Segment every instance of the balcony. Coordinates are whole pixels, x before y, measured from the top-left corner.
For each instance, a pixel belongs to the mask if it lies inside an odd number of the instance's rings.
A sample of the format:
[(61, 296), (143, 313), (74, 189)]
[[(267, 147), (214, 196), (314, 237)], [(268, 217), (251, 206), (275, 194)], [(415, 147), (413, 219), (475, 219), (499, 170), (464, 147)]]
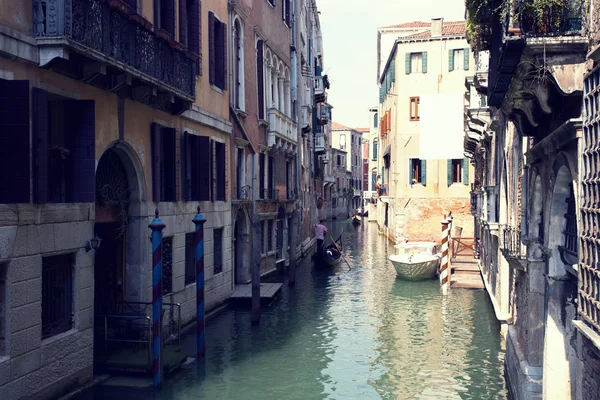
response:
[(280, 196), (279, 191), (278, 189), (262, 189), (259, 194), (261, 200), (273, 201), (277, 201), (280, 200)]
[(297, 123), (276, 108), (270, 108), (268, 111), (268, 120), (269, 124), (268, 131), (268, 146), (277, 150), (282, 150), (289, 154), (295, 154), (297, 143)]
[(315, 89), (314, 93), (315, 103), (323, 103), (326, 101), (325, 90), (325, 86), (324, 77), (319, 75), (315, 77)]
[(388, 195), (388, 185), (386, 184), (382, 184), (384, 185), (380, 185), (377, 189), (377, 193), (378, 197), (383, 197)]
[(522, 244), (520, 234), (519, 228), (508, 225), (501, 225), (500, 246), (500, 251), (512, 267), (526, 272), (527, 261), (526, 256), (526, 246)]
[[(474, 84), (476, 88), (479, 92), (487, 94), (488, 80), (490, 56), (489, 51), (480, 51), (475, 54), (475, 71)], [(487, 98), (486, 101), (487, 104)]]
[(311, 131), (312, 129), (312, 113), (311, 115), (312, 106), (308, 105), (303, 105), (302, 108), (302, 116), (301, 125), (303, 134), (305, 134)]
[(320, 109), (320, 124), (323, 125), (327, 125), (329, 122), (329, 109), (326, 107), (322, 106)]
[(168, 38), (163, 31), (155, 32), (151, 24), (130, 10), (126, 4), (117, 0), (33, 0), (33, 32), (40, 50), (40, 65), (101, 88), (124, 95), (171, 113), (178, 114), (188, 109), (195, 98), (195, 79), (198, 56), (185, 51), (179, 43)]

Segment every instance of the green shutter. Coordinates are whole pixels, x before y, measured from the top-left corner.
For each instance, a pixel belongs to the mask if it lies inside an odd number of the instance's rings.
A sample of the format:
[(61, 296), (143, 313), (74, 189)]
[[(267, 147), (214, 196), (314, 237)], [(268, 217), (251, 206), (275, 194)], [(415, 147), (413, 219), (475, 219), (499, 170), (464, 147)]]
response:
[(405, 72), (406, 74), (410, 74), (411, 72), (411, 53), (405, 53)]
[(468, 47), (466, 48), (464, 48), (464, 69), (465, 71), (469, 70), (469, 63), (470, 51)]
[(427, 73), (427, 61), (428, 57), (427, 56), (427, 52), (422, 52), (422, 71), (423, 73)]
[(452, 49), (448, 51), (448, 69), (450, 72), (454, 70), (454, 50)]
[(426, 168), (427, 162), (426, 160), (421, 160), (421, 182), (423, 186), (426, 186), (427, 180)]
[(450, 186), (452, 185), (452, 159), (448, 159), (447, 162), (447, 185)]
[(390, 79), (392, 83), (395, 82), (395, 59), (393, 59), (390, 65)]
[(412, 185), (413, 173), (412, 163), (412, 159), (410, 157), (408, 160), (409, 164), (408, 169), (408, 184), (411, 185)]
[(463, 184), (468, 185), (469, 185), (469, 159), (467, 158), (463, 158), (462, 167), (462, 178)]
[(379, 103), (383, 103), (385, 97), (385, 93), (384, 91), (385, 89), (382, 84), (379, 89)]

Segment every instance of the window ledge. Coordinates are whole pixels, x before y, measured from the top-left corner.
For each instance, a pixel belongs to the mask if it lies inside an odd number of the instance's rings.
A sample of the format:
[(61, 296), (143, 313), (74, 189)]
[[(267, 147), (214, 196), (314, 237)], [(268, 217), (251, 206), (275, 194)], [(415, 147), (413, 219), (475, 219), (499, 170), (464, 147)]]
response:
[(274, 9), (275, 8), (275, 4), (274, 4), (269, 0), (267, 0), (267, 2), (269, 5), (270, 7)]
[(578, 331), (589, 340), (590, 340), (597, 349), (600, 350), (600, 336), (582, 320), (573, 320), (573, 324)]
[(263, 119), (258, 119), (259, 126), (261, 125), (265, 126), (269, 126), (269, 122)]
[(235, 109), (235, 113), (239, 116), (243, 118), (246, 118), (248, 115), (248, 113), (241, 109), (237, 108)]
[(59, 333), (53, 336), (46, 338), (41, 341), (41, 346), (46, 346), (70, 336), (80, 331), (76, 328), (72, 328), (64, 332)]
[(267, 254), (267, 256), (270, 256), (268, 257), (275, 255), (276, 253), (276, 252), (274, 249), (273, 251), (269, 251)]
[(223, 89), (220, 88), (213, 84), (210, 85), (213, 90), (221, 94), (225, 93), (224, 92)]

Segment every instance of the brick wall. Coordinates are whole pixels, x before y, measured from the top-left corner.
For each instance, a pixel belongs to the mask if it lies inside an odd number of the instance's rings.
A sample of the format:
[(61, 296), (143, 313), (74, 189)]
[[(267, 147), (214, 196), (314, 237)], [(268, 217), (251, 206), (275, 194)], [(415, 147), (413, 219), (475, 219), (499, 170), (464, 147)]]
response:
[(600, 398), (600, 350), (588, 339), (582, 335), (580, 335), (582, 342), (582, 355), (581, 355), (583, 363), (582, 374), (582, 393), (581, 400), (595, 400)]

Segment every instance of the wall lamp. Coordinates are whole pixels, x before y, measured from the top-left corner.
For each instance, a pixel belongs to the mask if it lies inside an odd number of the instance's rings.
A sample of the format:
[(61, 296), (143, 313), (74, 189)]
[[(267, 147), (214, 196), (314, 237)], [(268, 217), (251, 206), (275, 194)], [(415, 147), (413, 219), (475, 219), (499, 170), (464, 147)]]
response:
[(86, 241), (85, 248), (86, 252), (88, 252), (93, 249), (95, 251), (99, 249), (102, 239), (100, 238), (96, 235), (95, 237), (90, 240)]

